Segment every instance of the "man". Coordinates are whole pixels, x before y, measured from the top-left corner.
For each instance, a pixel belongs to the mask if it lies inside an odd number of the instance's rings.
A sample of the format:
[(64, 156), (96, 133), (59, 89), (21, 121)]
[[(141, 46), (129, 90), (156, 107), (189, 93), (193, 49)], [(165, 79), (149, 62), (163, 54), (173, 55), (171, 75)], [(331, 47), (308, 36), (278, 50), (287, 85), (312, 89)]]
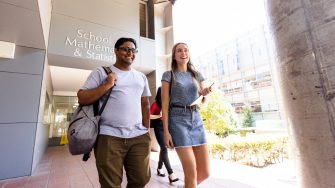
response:
[(100, 120), (100, 132), (96, 147), (94, 150), (99, 177), (99, 181), (102, 188), (121, 188), (121, 184), (123, 175), (123, 166), (126, 172), (128, 188), (138, 188), (145, 187), (149, 180), (151, 175), (149, 164), (150, 146), (150, 136), (148, 132), (150, 124), (150, 114), (149, 110), (150, 106), (149, 100), (150, 92), (147, 79), (145, 75), (131, 68), (137, 52), (137, 48), (136, 41), (131, 38), (119, 38), (115, 44), (114, 49), (116, 60), (115, 64), (110, 67), (113, 72), (107, 76), (103, 68), (101, 67), (91, 73), (84, 85), (78, 92), (79, 103), (84, 105), (93, 103), (101, 98), (110, 89), (113, 88), (109, 99)]

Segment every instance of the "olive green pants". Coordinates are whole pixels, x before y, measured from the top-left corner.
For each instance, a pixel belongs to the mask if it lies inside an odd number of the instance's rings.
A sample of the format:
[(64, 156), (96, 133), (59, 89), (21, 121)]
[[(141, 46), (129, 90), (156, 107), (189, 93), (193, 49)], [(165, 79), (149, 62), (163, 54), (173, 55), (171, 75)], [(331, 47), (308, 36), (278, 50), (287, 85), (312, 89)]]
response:
[(96, 164), (99, 176), (99, 181), (101, 185), (101, 188), (121, 188), (121, 186), (123, 175), (123, 166), (126, 172), (127, 182), (127, 188), (143, 188), (149, 181), (151, 176), (150, 165), (149, 167), (150, 159), (150, 143), (151, 141), (149, 133), (132, 138), (120, 138), (111, 136), (103, 135), (99, 135), (96, 147), (94, 151), (96, 160)]

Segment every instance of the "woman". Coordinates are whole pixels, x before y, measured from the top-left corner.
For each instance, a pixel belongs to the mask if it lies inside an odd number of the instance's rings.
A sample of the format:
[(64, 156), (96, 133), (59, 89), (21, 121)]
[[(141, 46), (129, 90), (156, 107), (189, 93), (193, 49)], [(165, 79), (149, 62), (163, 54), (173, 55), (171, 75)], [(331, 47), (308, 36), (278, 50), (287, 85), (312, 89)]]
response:
[(199, 110), (199, 106), (195, 105), (189, 105), (201, 95), (205, 97), (207, 95), (211, 92), (211, 87), (204, 88), (204, 79), (201, 73), (197, 72), (191, 63), (188, 46), (184, 43), (176, 43), (172, 50), (172, 57), (171, 70), (164, 73), (162, 77), (162, 110), (164, 130), (164, 137), (165, 143), (168, 148), (175, 148), (183, 167), (185, 186), (187, 188), (194, 188), (199, 184), (209, 177), (209, 155), (203, 122)]
[(169, 182), (171, 183), (179, 180), (173, 172), (170, 163), (168, 156), (168, 151), (164, 143), (163, 124), (162, 125), (161, 114), (161, 87), (159, 87), (155, 98), (155, 102), (153, 102), (150, 109), (151, 119), (151, 125), (154, 129), (155, 135), (158, 143), (160, 147), (159, 159), (158, 163), (157, 174), (158, 176), (165, 177), (165, 174), (162, 168), (164, 163), (166, 169), (168, 173)]

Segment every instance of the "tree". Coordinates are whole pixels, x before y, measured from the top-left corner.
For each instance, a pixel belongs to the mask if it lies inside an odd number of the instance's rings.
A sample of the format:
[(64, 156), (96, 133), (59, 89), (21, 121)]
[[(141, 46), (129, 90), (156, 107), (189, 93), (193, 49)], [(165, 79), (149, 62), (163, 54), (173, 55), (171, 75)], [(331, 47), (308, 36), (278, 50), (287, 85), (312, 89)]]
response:
[(242, 127), (246, 128), (249, 127), (253, 127), (254, 121), (255, 121), (251, 113), (252, 111), (250, 107), (248, 105), (247, 107), (243, 109), (243, 120)]
[(217, 135), (221, 137), (225, 137), (227, 136), (232, 132), (236, 130), (237, 124), (236, 118), (236, 114), (234, 110), (231, 105), (223, 100), (223, 94), (220, 90), (216, 90), (208, 97), (206, 97), (206, 102), (202, 105), (201, 109), (201, 113), (202, 117), (204, 120), (204, 125), (207, 131), (208, 131)]

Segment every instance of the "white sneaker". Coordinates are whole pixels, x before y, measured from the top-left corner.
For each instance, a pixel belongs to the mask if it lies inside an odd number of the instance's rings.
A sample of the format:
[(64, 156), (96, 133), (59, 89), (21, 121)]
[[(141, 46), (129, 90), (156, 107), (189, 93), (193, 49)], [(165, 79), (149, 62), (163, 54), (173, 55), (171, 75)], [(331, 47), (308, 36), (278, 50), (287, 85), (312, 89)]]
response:
[(163, 169), (157, 169), (157, 175), (163, 177), (165, 177), (165, 173), (164, 173)]
[(178, 181), (180, 179), (173, 173), (168, 176), (169, 180), (170, 183)]

